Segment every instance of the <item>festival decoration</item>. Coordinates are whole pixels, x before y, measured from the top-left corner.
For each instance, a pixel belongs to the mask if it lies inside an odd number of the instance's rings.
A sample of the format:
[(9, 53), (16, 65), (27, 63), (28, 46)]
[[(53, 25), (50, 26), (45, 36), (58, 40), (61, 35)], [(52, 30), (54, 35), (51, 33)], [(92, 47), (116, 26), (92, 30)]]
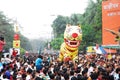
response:
[(14, 40), (19, 40), (19, 34), (15, 33), (17, 34), (14, 34)]
[(18, 27), (19, 27), (17, 21), (16, 22), (14, 26), (15, 30), (15, 33), (13, 37), (13, 48), (18, 49), (20, 48), (20, 37), (18, 33), (19, 32)]
[(13, 48), (20, 48), (20, 40), (13, 40)]
[(80, 26), (76, 26), (66, 25), (66, 28), (64, 32), (64, 42), (61, 44), (59, 56), (58, 60), (61, 61), (66, 61), (64, 62), (69, 61), (71, 60), (74, 61), (78, 59), (78, 48), (82, 40), (82, 30)]

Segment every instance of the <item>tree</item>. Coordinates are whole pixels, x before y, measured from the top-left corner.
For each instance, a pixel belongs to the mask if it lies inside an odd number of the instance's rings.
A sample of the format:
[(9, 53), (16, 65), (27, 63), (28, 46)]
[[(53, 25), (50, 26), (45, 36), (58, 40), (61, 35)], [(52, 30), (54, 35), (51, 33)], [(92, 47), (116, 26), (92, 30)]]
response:
[(60, 37), (56, 38), (51, 41), (51, 45), (54, 50), (59, 50), (61, 45), (64, 41), (63, 37), (63, 33)]
[(101, 44), (102, 42), (102, 30), (101, 32), (102, 28), (102, 11), (101, 7), (103, 7), (101, 5), (102, 1), (98, 0), (97, 0), (96, 4), (94, 1), (90, 0), (89, 1), (89, 3), (87, 8), (86, 9), (85, 13), (83, 15), (82, 25), (84, 26), (88, 25), (86, 26), (90, 26), (93, 27), (93, 31), (95, 32), (95, 36), (93, 37), (95, 37), (95, 41), (93, 41)]
[[(92, 1), (94, 0), (89, 0), (88, 5), (84, 13), (82, 14), (73, 14), (69, 17), (58, 16), (54, 21), (52, 25), (53, 31), (55, 36), (55, 40), (56, 38), (60, 39), (64, 39), (59, 35), (62, 34), (63, 34), (65, 29), (66, 24), (70, 23), (72, 25), (78, 25), (78, 24), (82, 25), (83, 37), (83, 39), (79, 48), (81, 50), (83, 50), (84, 46), (94, 45), (94, 43), (98, 43), (101, 44), (102, 42), (102, 8), (101, 10), (102, 5), (101, 7), (102, 0), (96, 0), (96, 2)], [(54, 43), (54, 44), (53, 46), (57, 46), (55, 44), (58, 44), (53, 42), (58, 41), (56, 40), (54, 41), (53, 39), (52, 44)]]
[(71, 25), (80, 25), (81, 23), (82, 18), (82, 14), (73, 14), (71, 15), (69, 20)]
[(69, 23), (69, 19), (70, 18), (66, 17), (59, 15), (53, 22), (52, 26), (54, 35), (55, 38), (61, 36), (59, 35), (63, 34), (66, 27), (66, 23), (67, 25)]

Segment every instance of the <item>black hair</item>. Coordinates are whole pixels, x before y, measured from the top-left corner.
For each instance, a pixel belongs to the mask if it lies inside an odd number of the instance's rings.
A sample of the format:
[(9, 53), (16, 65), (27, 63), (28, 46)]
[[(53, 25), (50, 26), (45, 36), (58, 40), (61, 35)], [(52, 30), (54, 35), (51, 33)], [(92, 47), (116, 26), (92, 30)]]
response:
[(3, 79), (7, 78), (7, 77), (4, 73), (3, 78)]
[(90, 77), (93, 79), (97, 79), (98, 77), (98, 73), (91, 73)]
[(36, 72), (39, 73), (40, 73), (40, 71), (36, 69)]
[(120, 70), (120, 68), (117, 68), (116, 71), (117, 74)]
[(63, 72), (66, 73), (67, 72), (67, 68), (63, 68)]
[(82, 79), (82, 75), (78, 74), (77, 77), (78, 80), (81, 80)]
[(77, 77), (74, 76), (70, 79), (73, 80), (78, 80)]
[(39, 58), (43, 59), (43, 56), (42, 55), (38, 55), (38, 59)]
[(61, 80), (61, 76), (57, 76), (56, 75), (55, 80)]
[(80, 73), (81, 69), (78, 69), (74, 71), (77, 73)]
[(60, 68), (59, 66), (54, 66), (53, 72), (55, 73), (59, 73), (57, 72), (61, 69)]
[(4, 41), (4, 37), (2, 36), (0, 36), (0, 40), (3, 41)]
[(69, 80), (69, 74), (67, 73), (64, 74), (64, 79), (67, 80)]
[(87, 72), (88, 71), (84, 70), (82, 71), (82, 75), (86, 74)]
[(48, 71), (48, 75), (52, 74), (52, 71)]
[(46, 67), (43, 71), (44, 74), (46, 75), (48, 71), (48, 69)]
[(70, 72), (70, 75), (74, 75), (74, 71), (72, 69)]
[(33, 72), (32, 69), (28, 68), (27, 73), (31, 74)]
[(26, 74), (22, 74), (22, 79), (26, 79), (27, 74), (26, 76)]
[(51, 73), (50, 76), (49, 74), (50, 79), (54, 79), (55, 77), (55, 75)]
[(88, 68), (86, 68), (82, 71), (82, 75), (86, 74), (88, 72)]
[(4, 55), (2, 55), (2, 58), (4, 58)]

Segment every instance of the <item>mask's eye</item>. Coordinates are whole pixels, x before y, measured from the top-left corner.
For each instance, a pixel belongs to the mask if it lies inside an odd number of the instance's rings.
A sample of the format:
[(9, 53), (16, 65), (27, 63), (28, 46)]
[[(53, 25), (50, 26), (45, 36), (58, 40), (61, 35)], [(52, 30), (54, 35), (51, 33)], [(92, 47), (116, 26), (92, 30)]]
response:
[(68, 33), (73, 29), (69, 28), (65, 31)]
[(81, 32), (82, 34), (82, 30), (80, 29), (78, 29), (80, 34)]

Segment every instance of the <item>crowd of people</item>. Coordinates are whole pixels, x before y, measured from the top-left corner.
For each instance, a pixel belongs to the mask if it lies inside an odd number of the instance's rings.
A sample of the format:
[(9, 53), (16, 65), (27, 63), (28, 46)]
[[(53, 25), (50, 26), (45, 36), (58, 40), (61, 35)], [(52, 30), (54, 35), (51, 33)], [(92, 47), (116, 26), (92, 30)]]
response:
[(118, 54), (116, 54), (112, 55), (111, 59), (108, 58), (104, 55), (92, 55), (92, 57), (87, 57), (86, 54), (79, 55), (79, 57), (78, 61), (77, 61), (59, 62), (56, 55), (45, 54), (39, 55), (31, 53), (27, 56), (22, 57), (20, 56), (15, 56), (17, 57), (7, 55), (5, 58), (3, 54), (2, 56), (0, 66), (0, 79), (3, 80), (120, 80), (120, 55)]

